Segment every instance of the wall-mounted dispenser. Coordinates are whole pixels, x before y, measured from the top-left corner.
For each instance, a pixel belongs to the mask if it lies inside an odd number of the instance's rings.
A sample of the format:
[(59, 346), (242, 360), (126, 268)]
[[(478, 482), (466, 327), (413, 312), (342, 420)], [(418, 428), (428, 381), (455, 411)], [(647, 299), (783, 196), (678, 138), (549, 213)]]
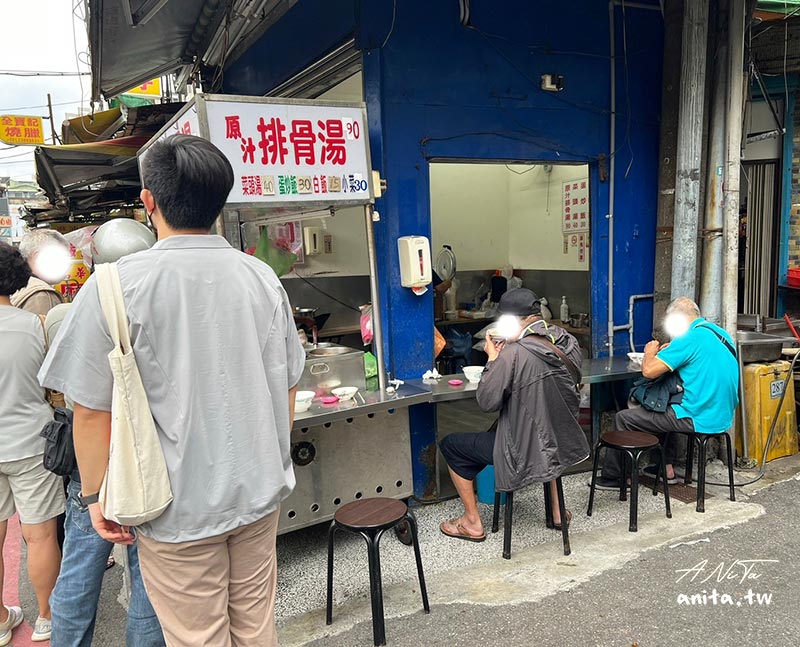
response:
[(425, 286), (432, 282), (431, 256), (429, 239), (422, 236), (406, 236), (398, 239), (398, 247), (401, 278), (401, 286), (411, 288), (417, 288)]

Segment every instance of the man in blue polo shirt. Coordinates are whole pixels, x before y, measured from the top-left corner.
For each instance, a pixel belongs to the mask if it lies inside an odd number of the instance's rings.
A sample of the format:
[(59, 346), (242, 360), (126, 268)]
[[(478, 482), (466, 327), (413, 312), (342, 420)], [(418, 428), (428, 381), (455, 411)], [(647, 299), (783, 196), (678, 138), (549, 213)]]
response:
[[(653, 380), (671, 371), (678, 374), (683, 384), (682, 402), (669, 405), (664, 413), (651, 411), (639, 406), (620, 411), (616, 417), (616, 429), (628, 431), (640, 431), (659, 434), (679, 431), (705, 433), (719, 433), (731, 427), (738, 402), (738, 366), (733, 340), (722, 328), (701, 318), (698, 306), (690, 298), (682, 297), (673, 301), (667, 309), (664, 324), (665, 331), (673, 340), (663, 347), (658, 341), (652, 341), (646, 345), (642, 372), (644, 377)], [(599, 485), (609, 488), (619, 488), (621, 475), (620, 452), (607, 452)], [(674, 433), (666, 445), (667, 477), (670, 482), (676, 481), (673, 466), (675, 455)]]

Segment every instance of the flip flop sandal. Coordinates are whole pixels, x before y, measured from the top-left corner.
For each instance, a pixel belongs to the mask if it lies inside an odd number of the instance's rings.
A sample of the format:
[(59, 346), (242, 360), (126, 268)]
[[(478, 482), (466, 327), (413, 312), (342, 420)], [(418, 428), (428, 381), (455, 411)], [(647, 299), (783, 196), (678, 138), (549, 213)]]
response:
[[(570, 524), (573, 517), (572, 512), (568, 510), (566, 512), (567, 522), (567, 526), (568, 528)], [(562, 524), (557, 524), (553, 523), (553, 529), (560, 532), (563, 528)]]
[[(456, 518), (440, 523), (440, 531), (445, 535), (449, 537), (477, 543), (482, 542), (486, 540), (486, 536), (485, 532), (481, 535), (478, 536), (470, 534)], [(448, 524), (456, 528), (457, 533), (449, 532), (444, 528)]]

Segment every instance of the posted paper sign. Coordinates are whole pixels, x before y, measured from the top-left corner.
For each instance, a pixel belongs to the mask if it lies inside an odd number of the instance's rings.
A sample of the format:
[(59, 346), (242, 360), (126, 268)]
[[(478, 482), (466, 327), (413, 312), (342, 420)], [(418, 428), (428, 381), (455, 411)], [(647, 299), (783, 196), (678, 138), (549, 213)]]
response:
[(588, 232), (590, 220), (589, 204), (588, 181), (584, 179), (563, 183), (562, 216), (562, 233), (568, 234)]

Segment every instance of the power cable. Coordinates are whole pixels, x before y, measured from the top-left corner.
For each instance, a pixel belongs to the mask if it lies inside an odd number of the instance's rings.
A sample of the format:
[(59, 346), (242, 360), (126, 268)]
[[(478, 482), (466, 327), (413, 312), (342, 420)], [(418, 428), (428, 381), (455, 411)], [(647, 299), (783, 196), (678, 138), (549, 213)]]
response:
[[(48, 107), (48, 104), (44, 104), (40, 105), (28, 106), (14, 107), (4, 108), (0, 108), (0, 112), (8, 113), (11, 112), (25, 110), (29, 110)], [(73, 105), (80, 102), (80, 100), (75, 100), (75, 101), (52, 103), (51, 106), (56, 107), (56, 106)]]
[(35, 71), (13, 70), (0, 70), (0, 76), (31, 77), (62, 77), (85, 76), (89, 76), (91, 72), (67, 72)]
[(308, 285), (313, 289), (335, 302), (351, 310), (356, 312), (360, 312), (359, 309), (341, 300), (322, 289), (310, 281), (300, 274), (294, 269), (294, 275)]
[(392, 35), (395, 25), (397, 4), (397, 0), (393, 0), (392, 20), (391, 23), (390, 28), (380, 48), (384, 48), (387, 44)]

